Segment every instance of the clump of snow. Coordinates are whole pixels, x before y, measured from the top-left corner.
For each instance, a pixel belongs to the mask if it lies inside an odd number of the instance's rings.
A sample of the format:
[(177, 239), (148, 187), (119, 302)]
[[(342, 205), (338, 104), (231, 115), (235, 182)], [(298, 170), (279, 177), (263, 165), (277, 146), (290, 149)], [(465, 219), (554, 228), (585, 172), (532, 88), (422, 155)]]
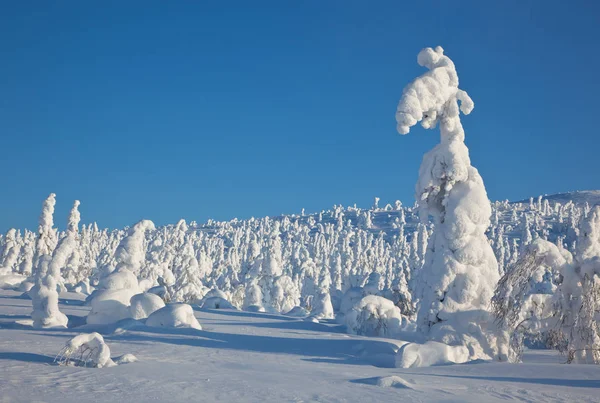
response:
[(393, 302), (382, 297), (370, 295), (361, 299), (344, 317), (345, 322), (348, 332), (359, 335), (393, 338), (406, 328), (409, 324), (408, 320), (401, 314), (399, 308), (394, 305)]
[(136, 319), (145, 319), (151, 314), (159, 309), (163, 308), (165, 305), (164, 301), (158, 296), (154, 294), (148, 293), (141, 293), (135, 295), (131, 297), (130, 301), (129, 312), (131, 318)]
[(55, 361), (62, 365), (88, 366), (97, 368), (110, 367), (120, 364), (134, 362), (138, 360), (133, 354), (127, 354), (120, 357), (116, 362), (111, 359), (110, 354), (110, 349), (102, 337), (99, 333), (82, 333), (69, 340), (56, 358)]
[(202, 303), (201, 308), (210, 309), (236, 309), (231, 303), (224, 298), (223, 298), (216, 296), (212, 296), (214, 297), (205, 298)]
[(404, 344), (397, 353), (396, 362), (396, 367), (403, 368), (426, 367), (437, 365), (443, 365), (466, 362), (470, 360), (470, 354), (468, 348), (460, 345), (456, 346), (451, 346), (444, 343), (429, 341), (423, 344), (411, 343)]
[(146, 320), (146, 325), (154, 327), (169, 327), (202, 329), (201, 325), (195, 317), (192, 307), (187, 304), (179, 304), (170, 304), (152, 313)]

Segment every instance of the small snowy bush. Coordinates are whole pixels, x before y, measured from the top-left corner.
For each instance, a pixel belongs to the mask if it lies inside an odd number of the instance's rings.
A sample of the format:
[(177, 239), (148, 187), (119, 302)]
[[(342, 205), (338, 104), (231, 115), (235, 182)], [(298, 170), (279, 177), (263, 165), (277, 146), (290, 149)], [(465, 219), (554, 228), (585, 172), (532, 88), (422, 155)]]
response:
[(102, 290), (95, 293), (91, 303), (91, 310), (87, 317), (87, 324), (106, 324), (115, 323), (123, 319), (130, 318), (129, 304), (131, 299), (136, 292), (128, 289), (123, 289), (119, 290)]
[(176, 304), (170, 304), (152, 313), (146, 320), (146, 325), (154, 327), (192, 328), (200, 330), (203, 328), (195, 317), (191, 305), (178, 303)]
[(61, 365), (69, 365), (88, 366), (99, 368), (115, 365), (110, 356), (110, 350), (104, 341), (103, 337), (99, 334), (94, 332), (89, 334), (83, 333), (76, 336), (68, 341), (55, 360)]
[(147, 318), (151, 314), (156, 311), (164, 307), (165, 305), (164, 301), (157, 295), (149, 293), (140, 293), (142, 294), (137, 294), (131, 297), (129, 310), (131, 318), (136, 319), (142, 319)]
[(361, 299), (345, 316), (345, 323), (349, 333), (360, 335), (382, 337), (394, 337), (408, 325), (407, 319), (402, 316), (399, 309), (391, 301), (379, 296), (370, 295)]

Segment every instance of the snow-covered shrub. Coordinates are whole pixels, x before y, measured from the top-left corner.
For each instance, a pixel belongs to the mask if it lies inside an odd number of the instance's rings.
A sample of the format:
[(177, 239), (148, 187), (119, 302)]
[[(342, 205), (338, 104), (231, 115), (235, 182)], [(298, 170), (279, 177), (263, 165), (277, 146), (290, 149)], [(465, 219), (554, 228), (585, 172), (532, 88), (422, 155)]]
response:
[(324, 319), (334, 319), (335, 317), (331, 300), (329, 292), (327, 289), (321, 289), (319, 293), (315, 297), (313, 300), (313, 308), (311, 312), (311, 316), (319, 320)]
[(395, 337), (409, 325), (408, 320), (401, 315), (399, 308), (394, 305), (393, 302), (382, 297), (370, 295), (363, 298), (349, 311), (345, 314), (344, 318), (348, 333), (360, 335), (391, 338)]
[(131, 297), (130, 301), (129, 312), (130, 317), (134, 319), (142, 319), (147, 318), (151, 314), (159, 309), (163, 308), (165, 305), (164, 301), (158, 296), (154, 294), (148, 293), (141, 293), (135, 295)]
[(88, 324), (106, 324), (115, 323), (123, 319), (130, 318), (131, 313), (129, 308), (130, 300), (137, 293), (129, 289), (121, 289), (119, 290), (96, 290), (91, 301), (91, 310), (86, 319)]
[(104, 278), (100, 282), (97, 289), (88, 297), (91, 306), (91, 310), (87, 317), (87, 323), (92, 324), (107, 324), (131, 317), (129, 308), (131, 299), (134, 295), (139, 294), (139, 290), (137, 278), (127, 269), (121, 267)]
[[(245, 292), (244, 305), (244, 310), (248, 310), (249, 307), (263, 307), (263, 297), (261, 288), (258, 284), (258, 280), (252, 280), (246, 287)], [(255, 308), (252, 309), (256, 312)], [(261, 310), (264, 311), (264, 308)]]
[(137, 358), (131, 354), (127, 354), (113, 361), (110, 355), (110, 349), (102, 337), (99, 333), (82, 333), (69, 340), (54, 360), (61, 365), (88, 366), (97, 368), (110, 367), (123, 363), (137, 362)]
[(146, 320), (146, 325), (154, 327), (192, 328), (200, 330), (203, 328), (195, 317), (192, 307), (187, 304), (177, 303), (175, 304), (170, 304), (152, 313)]

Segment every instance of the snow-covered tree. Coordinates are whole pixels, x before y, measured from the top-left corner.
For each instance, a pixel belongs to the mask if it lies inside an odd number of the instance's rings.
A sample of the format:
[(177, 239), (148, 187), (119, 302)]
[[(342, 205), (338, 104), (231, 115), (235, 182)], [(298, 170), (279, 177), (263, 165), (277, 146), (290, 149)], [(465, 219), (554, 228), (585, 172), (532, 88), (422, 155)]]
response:
[[(506, 273), (500, 281), (493, 300), (493, 307), (500, 324), (511, 332), (511, 359), (516, 362), (520, 359), (524, 338), (545, 335), (550, 346), (556, 347), (567, 355), (567, 362), (600, 364), (600, 319), (598, 315), (600, 311), (600, 207), (596, 206), (582, 223), (576, 249), (574, 254), (548, 241), (538, 238), (525, 249), (521, 257), (511, 270)], [(548, 269), (551, 270), (558, 285), (552, 293), (539, 294), (533, 289), (531, 280)]]
[(32, 300), (33, 310), (31, 315), (33, 320), (33, 326), (36, 328), (59, 327), (67, 327), (68, 318), (59, 310), (57, 289), (60, 276), (60, 272), (56, 265), (52, 266), (52, 259), (51, 254), (54, 249), (54, 242), (56, 234), (53, 228), (53, 217), (55, 202), (55, 194), (51, 194), (44, 202), (40, 219), (38, 243), (37, 249), (38, 255), (37, 263), (34, 272), (34, 285), (29, 292)]
[(434, 128), (439, 123), (441, 135), (440, 143), (424, 155), (416, 188), (416, 197), (422, 218), (433, 217), (434, 231), (430, 239), (425, 263), (420, 272), (418, 287), (415, 291), (420, 301), (418, 316), (418, 328), (431, 339), (451, 344), (461, 344), (469, 347), (472, 358), (501, 357), (501, 352), (495, 337), (486, 335), (487, 308), (499, 276), (497, 262), (485, 233), (490, 224), (491, 208), (481, 176), (471, 164), (468, 150), (464, 142), (465, 135), (460, 118), (460, 111), (467, 115), (473, 110), (474, 104), (469, 95), (458, 87), (459, 82), (454, 63), (439, 46), (434, 49), (425, 47), (418, 55), (418, 63), (429, 70), (405, 87), (396, 112), (397, 127), (399, 134), (407, 134), (419, 121), (425, 129)]

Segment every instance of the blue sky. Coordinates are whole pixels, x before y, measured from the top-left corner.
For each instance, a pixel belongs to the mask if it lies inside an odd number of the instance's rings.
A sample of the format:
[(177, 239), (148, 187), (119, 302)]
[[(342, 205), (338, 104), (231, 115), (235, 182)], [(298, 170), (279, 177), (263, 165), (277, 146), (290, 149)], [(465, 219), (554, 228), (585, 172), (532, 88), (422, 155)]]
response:
[(394, 113), (404, 85), (424, 71), (415, 61), (421, 47), (442, 45), (457, 66), (462, 86), (475, 101), (475, 111), (463, 120), (472, 161), (483, 176), (490, 199), (518, 199), (545, 193), (600, 188), (597, 161), (600, 142), (597, 130), (600, 3), (591, 1), (406, 2), (392, 1), (250, 1), (4, 2), (0, 6), (0, 127), (3, 165), (0, 228), (35, 228), (43, 199), (51, 192), (57, 193), (56, 225), (65, 228), (66, 215), (74, 199), (81, 199), (82, 223), (97, 222), (102, 227), (123, 227), (145, 217), (159, 224), (172, 223), (181, 218), (202, 222), (209, 218), (221, 220), (326, 209), (335, 204), (369, 206), (376, 195), (385, 203), (399, 199), (411, 205), (421, 156), (437, 142), (439, 133), (418, 128), (406, 136), (396, 135)]

